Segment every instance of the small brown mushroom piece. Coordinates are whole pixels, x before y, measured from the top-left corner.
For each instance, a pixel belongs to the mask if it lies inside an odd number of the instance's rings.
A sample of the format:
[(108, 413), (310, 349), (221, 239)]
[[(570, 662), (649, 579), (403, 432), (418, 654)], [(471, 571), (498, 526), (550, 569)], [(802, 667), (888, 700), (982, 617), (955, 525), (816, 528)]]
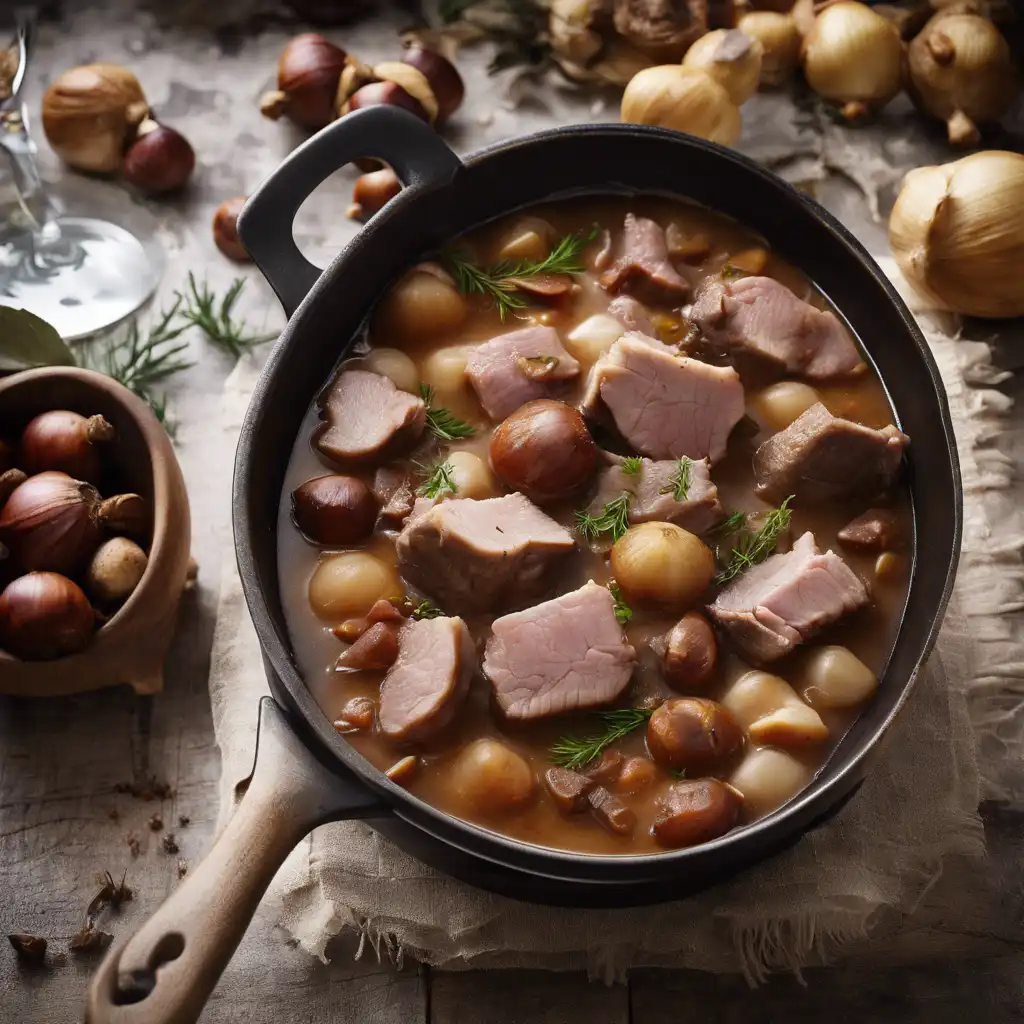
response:
[(736, 790), (717, 780), (709, 778), (671, 783), (658, 799), (657, 804), (659, 812), (652, 826), (652, 833), (659, 845), (671, 849), (691, 846), (710, 841), (728, 832), (737, 822), (742, 801)]
[(696, 0), (614, 0), (613, 19), (615, 32), (628, 43), (654, 58), (665, 61), (679, 61), (691, 44), (708, 31), (707, 4)]
[(662, 649), (661, 662), (664, 679), (673, 688), (683, 692), (693, 689), (704, 689), (713, 676), (717, 663), (718, 652), (715, 634), (708, 620), (698, 611), (687, 612), (657, 646)]
[(599, 758), (585, 773), (587, 777), (593, 780), (596, 784), (609, 785), (617, 781), (621, 773), (625, 759), (619, 750), (605, 749), (601, 754)]
[(389, 669), (398, 657), (398, 630), (394, 624), (383, 622), (378, 622), (371, 626), (338, 658), (335, 668), (342, 671), (381, 670)]
[(636, 814), (616, 796), (603, 786), (598, 786), (588, 793), (588, 799), (594, 816), (600, 824), (613, 834), (623, 836), (631, 834), (636, 827)]
[(645, 757), (636, 756), (628, 759), (623, 766), (615, 783), (615, 787), (618, 791), (630, 794), (642, 791), (647, 788), (654, 782), (657, 775), (657, 769), (653, 761)]
[(376, 703), (370, 697), (353, 697), (343, 706), (338, 717), (334, 722), (334, 728), (341, 734), (372, 728), (376, 710)]
[(698, 774), (718, 768), (735, 754), (743, 745), (743, 732), (732, 712), (721, 704), (705, 698), (688, 697), (669, 700), (655, 711), (648, 724), (647, 743), (650, 754), (655, 762), (670, 769), (681, 769)]
[(547, 770), (544, 777), (546, 787), (558, 809), (564, 814), (573, 814), (583, 812), (588, 806), (588, 795), (596, 784), (593, 779), (567, 768), (555, 766)]
[(887, 508), (870, 508), (852, 520), (837, 533), (837, 540), (843, 547), (860, 552), (879, 552), (890, 551), (901, 547), (905, 539), (905, 531), (901, 517), (896, 510)]

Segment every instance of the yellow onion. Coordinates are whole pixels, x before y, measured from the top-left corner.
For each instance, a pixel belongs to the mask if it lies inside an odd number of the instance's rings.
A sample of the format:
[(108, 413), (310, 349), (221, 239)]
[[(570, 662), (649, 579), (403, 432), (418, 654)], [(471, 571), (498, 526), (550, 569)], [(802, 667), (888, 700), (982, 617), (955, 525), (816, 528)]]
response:
[(940, 307), (969, 315), (995, 318), (1024, 316), (1024, 156), (1004, 151), (983, 151), (949, 164), (912, 170), (906, 177), (889, 221), (889, 239), (894, 257), (905, 277), (920, 293)]
[(682, 63), (684, 67), (701, 69), (723, 87), (737, 106), (745, 102), (757, 89), (761, 72), (763, 49), (761, 42), (738, 29), (719, 29), (708, 33), (695, 42), (686, 53)]
[(51, 572), (32, 572), (11, 582), (0, 595), (0, 642), (5, 650), (23, 660), (52, 660), (78, 652), (88, 645), (96, 627), (96, 616), (84, 593), (74, 582), (62, 575)]
[(551, 0), (548, 28), (552, 47), (556, 53), (570, 61), (584, 65), (596, 57), (603, 47), (603, 38), (593, 27), (593, 23), (602, 6), (601, 0)]
[(741, 18), (737, 27), (747, 35), (759, 41), (762, 47), (760, 85), (772, 87), (784, 84), (792, 75), (799, 63), (802, 38), (795, 21), (791, 15), (774, 11), (752, 11)]
[(147, 102), (137, 78), (125, 68), (111, 64), (91, 64), (70, 69), (57, 78), (43, 96), (42, 115), (44, 131), (51, 146), (60, 158), (76, 169), (93, 172), (110, 173), (120, 169), (123, 153), (138, 126), (148, 114)]
[(741, 120), (739, 109), (722, 86), (703, 71), (678, 65), (660, 65), (641, 71), (629, 82), (622, 99), (621, 118), (627, 122), (665, 127), (727, 145), (733, 144), (740, 136)]
[(976, 123), (994, 122), (1004, 115), (1012, 104), (1016, 89), (1016, 76), (1008, 44), (997, 28), (986, 18), (967, 12), (938, 14), (931, 19), (908, 47), (908, 61), (911, 95), (918, 107), (947, 123), (949, 142), (954, 145), (975, 145), (981, 137)]
[(863, 4), (844, 0), (826, 7), (818, 14), (804, 43), (803, 66), (809, 85), (821, 96), (841, 105), (843, 115), (850, 120), (887, 104), (900, 91), (902, 72), (902, 42), (895, 26)]

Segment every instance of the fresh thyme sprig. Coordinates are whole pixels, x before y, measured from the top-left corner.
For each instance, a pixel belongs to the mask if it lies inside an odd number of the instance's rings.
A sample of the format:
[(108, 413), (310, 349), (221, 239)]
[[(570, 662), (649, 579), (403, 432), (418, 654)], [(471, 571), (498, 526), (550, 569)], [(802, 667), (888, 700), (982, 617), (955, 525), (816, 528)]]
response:
[(790, 503), (793, 499), (792, 495), (784, 500), (779, 507), (768, 512), (760, 529), (752, 532), (746, 525), (740, 528), (730, 552), (728, 561), (715, 577), (715, 583), (719, 585), (729, 582), (755, 565), (764, 561), (774, 552), (781, 534), (788, 528), (791, 517)]
[(179, 303), (183, 304), (179, 314), (187, 323), (199, 327), (213, 343), (224, 349), (237, 359), (246, 352), (274, 338), (276, 334), (254, 335), (247, 334), (248, 326), (244, 320), (233, 318), (233, 309), (246, 283), (245, 278), (236, 278), (218, 304), (216, 295), (205, 281), (198, 285), (191, 270), (188, 275), (188, 294), (176, 293)]
[(626, 490), (620, 496), (606, 503), (597, 515), (591, 515), (585, 508), (574, 512), (577, 531), (587, 540), (596, 540), (603, 534), (608, 533), (613, 543), (622, 537), (629, 528), (629, 506), (633, 496)]
[(426, 598), (416, 604), (410, 611), (410, 617), (417, 619), (430, 619), (443, 616), (445, 612)]
[(473, 436), (476, 432), (474, 427), (464, 421), (454, 417), (447, 408), (433, 406), (434, 391), (428, 384), (420, 383), (420, 394), (427, 407), (427, 427), (434, 436), (443, 441), (451, 441)]
[(598, 757), (604, 749), (639, 727), (646, 725), (653, 713), (653, 709), (637, 708), (627, 708), (610, 711), (599, 712), (597, 716), (604, 726), (604, 731), (584, 738), (570, 737), (562, 737), (550, 748), (549, 759), (554, 764), (572, 769), (581, 768)]
[(610, 580), (607, 587), (613, 598), (614, 604), (614, 613), (617, 620), (623, 626), (633, 618), (633, 611), (625, 601), (622, 596), (621, 589), (615, 580)]
[(632, 476), (637, 475), (641, 472), (643, 460), (642, 457), (636, 457), (632, 456), (623, 458), (620, 467), (623, 474), (627, 476)]
[(736, 532), (744, 526), (747, 518), (746, 513), (738, 511), (732, 514), (712, 528), (711, 533), (718, 536), (726, 536)]
[(668, 485), (660, 490), (662, 494), (671, 493), (675, 501), (680, 502), (686, 501), (691, 478), (693, 461), (685, 456), (681, 456)]
[(518, 290), (517, 280), (544, 274), (557, 275), (573, 275), (583, 273), (585, 269), (580, 257), (584, 249), (597, 235), (596, 225), (590, 232), (564, 235), (543, 260), (503, 260), (489, 268), (475, 265), (464, 250), (452, 250), (442, 253), (442, 259), (463, 294), (479, 294), (490, 297), (495, 304), (502, 320), (513, 310), (525, 307), (528, 302)]
[(429, 475), (417, 488), (417, 493), (427, 498), (434, 499), (442, 497), (446, 491), (453, 495), (457, 493), (457, 487), (454, 480), (454, 468), (450, 462), (446, 460), (438, 463), (431, 469)]

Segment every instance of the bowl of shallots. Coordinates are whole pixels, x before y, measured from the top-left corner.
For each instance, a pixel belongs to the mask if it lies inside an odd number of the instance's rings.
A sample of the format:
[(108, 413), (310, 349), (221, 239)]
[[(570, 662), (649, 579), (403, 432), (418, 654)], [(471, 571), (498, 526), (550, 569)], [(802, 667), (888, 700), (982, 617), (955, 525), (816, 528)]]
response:
[(0, 693), (19, 696), (58, 696), (125, 683), (144, 693), (159, 692), (180, 599), (189, 575), (190, 517), (184, 481), (169, 438), (152, 411), (126, 388), (102, 374), (77, 368), (55, 367), (23, 371), (0, 381)]

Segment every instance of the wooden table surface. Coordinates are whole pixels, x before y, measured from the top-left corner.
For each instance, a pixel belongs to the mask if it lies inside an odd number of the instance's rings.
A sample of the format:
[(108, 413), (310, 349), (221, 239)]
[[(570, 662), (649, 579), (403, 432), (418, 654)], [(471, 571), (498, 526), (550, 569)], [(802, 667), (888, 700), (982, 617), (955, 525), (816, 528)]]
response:
[[(219, 767), (206, 686), (220, 564), (230, 554), (229, 487), (231, 450), (217, 444), (219, 399), (230, 362), (195, 338), (191, 340), (196, 365), (169, 388), (178, 430), (178, 450), (190, 491), (201, 586), (185, 601), (162, 695), (146, 699), (122, 688), (61, 701), (0, 700), (0, 932), (25, 931), (49, 938), (51, 952), (46, 970), (22, 968), (7, 945), (0, 949), (0, 1023), (67, 1024), (81, 1019), (84, 987), (97, 960), (67, 951), (103, 871), (126, 875), (136, 897), (100, 924), (114, 934), (139, 925), (178, 883), (179, 869), (200, 858), (212, 839)], [(408, 962), (399, 969), (368, 954), (356, 962), (352, 938), (336, 939), (326, 966), (290, 946), (266, 909), (260, 911), (202, 1018), (203, 1022), (359, 1022), (363, 1024), (659, 1024), (671, 1022), (865, 1021), (958, 1024), (967, 1016), (994, 1024), (1024, 1019), (1024, 816), (987, 808), (988, 857), (969, 871), (946, 871), (912, 915), (884, 915), (868, 939), (845, 949), (841, 964), (805, 972), (803, 983), (786, 975), (752, 992), (741, 978), (684, 971), (639, 971), (618, 987), (590, 984), (583, 975), (517, 971), (436, 972)], [(62, 17), (44, 24), (31, 76), (34, 114), (45, 82), (66, 67), (98, 59), (127, 63), (137, 72), (160, 116), (183, 130), (197, 148), (200, 168), (186, 196), (137, 208), (116, 184), (88, 182), (62, 172), (41, 139), (43, 167), (71, 205), (122, 211), (129, 224), (156, 232), (169, 255), (162, 300), (195, 268), (220, 288), (236, 273), (212, 248), (207, 224), (218, 201), (251, 189), (299, 139), (286, 125), (266, 122), (254, 110), (284, 36), (295, 29), (272, 18), (253, 18), (244, 31), (189, 26), (209, 6), (226, 20), (243, 2), (136, 4), (110, 0), (98, 5), (67, 4)], [(308, 253), (324, 257), (354, 229), (343, 217), (352, 178), (335, 175), (300, 214), (297, 236)], [(819, 196), (876, 251), (885, 251), (883, 229), (871, 221), (859, 193), (837, 179), (824, 183)], [(380, 59), (395, 49), (396, 14), (380, 16), (351, 33), (365, 59)], [(473, 102), (473, 88), (483, 88), (483, 71), (471, 71), (469, 110), (498, 137), (515, 132), (514, 115), (499, 106)], [(281, 323), (271, 295), (250, 270), (247, 306), (257, 327)], [(114, 791), (119, 784), (153, 776), (173, 786), (173, 796), (148, 802)], [(181, 850), (169, 855), (147, 821), (158, 812)], [(1024, 448), (1024, 404), (1018, 404), (1014, 422), (1018, 463)], [(1011, 344), (1002, 344), (998, 357), (1009, 366), (1024, 361)], [(129, 834), (141, 843), (137, 858), (129, 851)], [(1019, 378), (1005, 388), (1024, 399)]]

